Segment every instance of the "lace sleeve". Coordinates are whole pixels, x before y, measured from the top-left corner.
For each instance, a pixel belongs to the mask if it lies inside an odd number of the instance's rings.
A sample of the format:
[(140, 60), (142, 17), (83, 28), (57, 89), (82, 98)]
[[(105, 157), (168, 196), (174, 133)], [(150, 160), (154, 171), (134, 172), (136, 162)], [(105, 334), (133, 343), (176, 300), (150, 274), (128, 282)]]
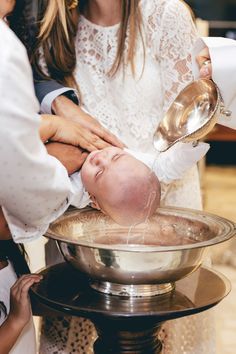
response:
[(163, 111), (165, 112), (181, 90), (190, 82), (193, 80), (191, 68), (191, 52), (193, 44), (196, 40), (197, 34), (189, 9), (184, 3), (178, 0), (170, 0), (168, 3), (163, 13), (161, 25), (161, 31), (159, 45), (159, 53), (158, 57), (160, 64), (163, 96), (164, 100), (163, 105)]

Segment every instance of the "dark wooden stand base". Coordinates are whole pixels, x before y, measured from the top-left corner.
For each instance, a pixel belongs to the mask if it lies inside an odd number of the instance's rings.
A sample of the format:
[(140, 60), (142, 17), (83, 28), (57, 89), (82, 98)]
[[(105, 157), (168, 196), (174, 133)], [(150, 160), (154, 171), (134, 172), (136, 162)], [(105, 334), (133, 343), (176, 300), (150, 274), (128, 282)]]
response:
[(161, 327), (161, 323), (157, 324), (150, 323), (147, 327), (144, 320), (143, 323), (135, 324), (135, 321), (129, 321), (129, 325), (127, 327), (127, 322), (123, 321), (112, 321), (106, 320), (105, 324), (99, 324), (95, 323), (98, 335), (99, 336), (94, 345), (94, 354), (157, 354), (161, 353), (162, 348), (162, 344), (158, 338), (158, 333)]
[(214, 306), (222, 300), (230, 291), (230, 283), (224, 276), (212, 270), (202, 268), (189, 276), (177, 282), (175, 289), (170, 293), (158, 296), (139, 298), (130, 298), (101, 294), (90, 288), (87, 280), (66, 264), (63, 263), (49, 268), (42, 271), (43, 279), (39, 284), (35, 284), (32, 289), (34, 298), (51, 310), (58, 311), (64, 314), (83, 317), (90, 319), (94, 324), (98, 333), (98, 338), (94, 345), (94, 354), (157, 354), (161, 353), (162, 347), (161, 343), (158, 339), (158, 334), (162, 324), (166, 321), (198, 313), (206, 310)]

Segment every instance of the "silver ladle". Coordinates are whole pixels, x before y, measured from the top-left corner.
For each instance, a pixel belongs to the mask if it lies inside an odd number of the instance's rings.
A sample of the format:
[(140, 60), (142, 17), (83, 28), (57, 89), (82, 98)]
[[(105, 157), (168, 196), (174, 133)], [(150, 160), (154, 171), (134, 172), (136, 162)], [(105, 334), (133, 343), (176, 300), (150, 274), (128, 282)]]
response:
[(168, 110), (154, 134), (154, 147), (161, 152), (168, 150), (171, 146), (180, 141), (185, 142), (195, 142), (207, 135), (213, 128), (217, 122), (218, 118), (222, 114), (228, 117), (231, 115), (231, 112), (225, 109), (220, 92), (216, 84), (212, 80), (206, 79), (200, 79), (193, 82), (184, 88), (177, 97)]

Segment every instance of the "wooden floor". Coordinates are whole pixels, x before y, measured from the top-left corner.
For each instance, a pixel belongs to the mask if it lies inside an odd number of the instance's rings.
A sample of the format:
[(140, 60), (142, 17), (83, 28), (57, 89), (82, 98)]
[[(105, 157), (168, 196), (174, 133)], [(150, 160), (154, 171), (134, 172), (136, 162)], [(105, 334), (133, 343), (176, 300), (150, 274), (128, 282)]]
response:
[[(236, 336), (235, 332), (236, 326), (236, 239), (216, 247), (213, 251), (213, 266), (230, 280), (232, 284), (232, 290), (228, 297), (221, 302), (215, 309), (215, 313), (217, 340), (217, 354), (232, 354), (236, 353)], [(203, 183), (204, 205), (205, 210), (227, 218), (236, 222), (236, 167), (207, 167), (203, 175)]]

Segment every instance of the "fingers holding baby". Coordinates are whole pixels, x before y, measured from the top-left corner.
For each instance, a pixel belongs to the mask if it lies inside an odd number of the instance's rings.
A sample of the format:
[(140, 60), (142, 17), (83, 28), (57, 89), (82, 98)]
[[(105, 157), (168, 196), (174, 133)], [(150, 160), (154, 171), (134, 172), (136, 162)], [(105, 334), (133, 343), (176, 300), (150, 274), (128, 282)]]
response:
[(205, 47), (204, 49), (200, 51), (198, 55), (196, 56), (196, 60), (199, 67), (200, 73), (199, 71), (200, 78), (212, 79), (212, 66), (211, 62), (210, 53), (208, 47)]

